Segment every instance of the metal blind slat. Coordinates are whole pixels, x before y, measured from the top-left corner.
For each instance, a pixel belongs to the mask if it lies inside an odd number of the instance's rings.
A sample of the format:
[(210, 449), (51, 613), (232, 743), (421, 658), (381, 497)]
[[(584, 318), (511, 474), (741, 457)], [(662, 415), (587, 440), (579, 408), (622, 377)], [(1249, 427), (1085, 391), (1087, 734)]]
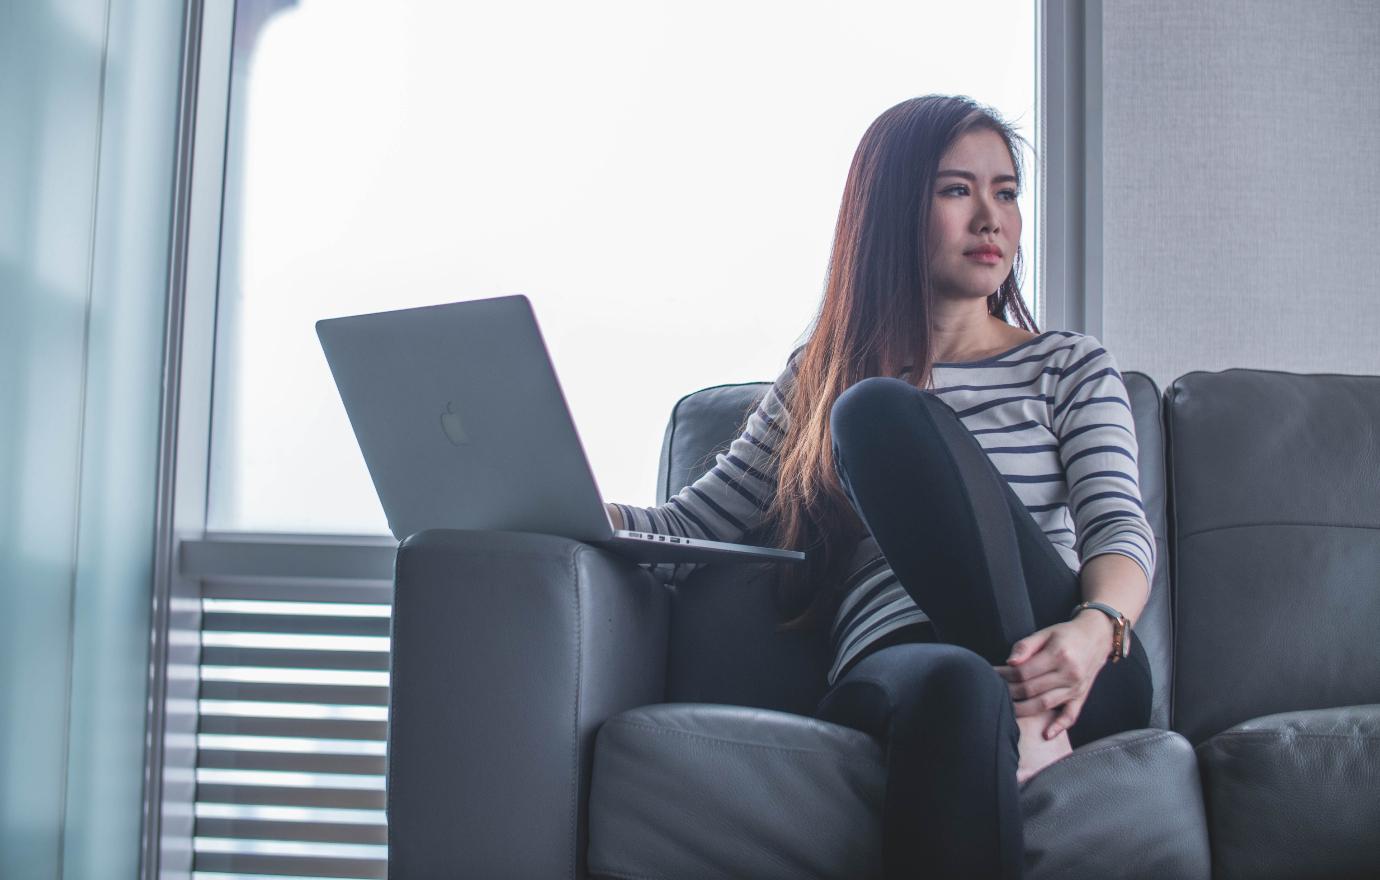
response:
[(391, 605), (393, 588), (392, 581), (364, 581), (344, 582), (337, 580), (302, 578), (289, 581), (254, 578), (216, 578), (203, 581), (202, 597), (217, 599), (276, 600), (323, 602), (376, 602)]
[(252, 683), (354, 686), (387, 688), (390, 683), (388, 671), (284, 668), (247, 666), (223, 666), (203, 664), (201, 668), (201, 681), (211, 681)]
[(202, 629), (201, 638), (204, 646), (273, 649), (284, 649), (315, 652), (348, 651), (369, 651), (386, 652), (390, 650), (388, 636), (367, 636), (303, 633), (250, 632), (240, 631), (215, 631)]
[(389, 656), (387, 652), (356, 652), (346, 651), (310, 652), (310, 656), (304, 656), (304, 652), (299, 650), (205, 646), (202, 650), (202, 664), (210, 666), (238, 666), (376, 670), (387, 671), (389, 667)]
[(362, 721), (342, 719), (306, 719), (250, 718), (230, 716), (210, 716), (202, 715), (200, 721), (200, 732), (233, 735), (308, 737), (327, 739), (362, 739), (382, 741), (386, 739), (387, 728), (386, 721)]
[(209, 612), (203, 615), (203, 631), (258, 632), (282, 633), (387, 636), (389, 632), (390, 619), (385, 618), (235, 614)]
[(215, 681), (203, 681), (201, 688), (201, 698), (215, 700), (268, 701), (387, 707), (388, 702), (388, 687), (359, 687), (328, 685)]
[(200, 783), (197, 787), (197, 802), (209, 804), (227, 804), (365, 809), (384, 809), (386, 805), (384, 790), (355, 790), (272, 787)]
[(387, 842), (387, 830), (385, 825), (346, 825), (334, 823), (311, 823), (197, 818), (197, 836), (215, 838), (240, 838), (254, 840), (293, 840), (298, 841), (351, 843), (381, 845)]
[(196, 851), (194, 857), (194, 870), (228, 873), (282, 875), (289, 877), (347, 878), (351, 880), (385, 880), (387, 872), (386, 860), (367, 861), (359, 859), (297, 858), (287, 856), (243, 854), (230, 854)]
[(327, 808), (322, 807), (260, 806), (229, 804), (203, 804), (196, 805), (195, 814), (197, 818), (220, 819), (243, 821), (269, 821), (293, 823), (331, 823), (351, 825), (386, 825), (386, 813), (380, 810)]
[(240, 751), (201, 748), (198, 753), (198, 767), (225, 769), (252, 769), (318, 773), (361, 774), (382, 775), (385, 771), (385, 758), (381, 756)]

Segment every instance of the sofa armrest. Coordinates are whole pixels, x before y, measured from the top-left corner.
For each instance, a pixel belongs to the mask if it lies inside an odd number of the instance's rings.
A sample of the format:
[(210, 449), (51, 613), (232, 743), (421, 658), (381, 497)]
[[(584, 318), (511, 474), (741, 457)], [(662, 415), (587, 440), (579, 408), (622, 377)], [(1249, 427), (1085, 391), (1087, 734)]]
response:
[(550, 535), (497, 531), (430, 530), (409, 537), (398, 549), (393, 617), (388, 779), (389, 859), (392, 879), (448, 876), (585, 878), (588, 792), (594, 736), (603, 720), (624, 710), (664, 700), (669, 609), (667, 591), (646, 569), (597, 547)]

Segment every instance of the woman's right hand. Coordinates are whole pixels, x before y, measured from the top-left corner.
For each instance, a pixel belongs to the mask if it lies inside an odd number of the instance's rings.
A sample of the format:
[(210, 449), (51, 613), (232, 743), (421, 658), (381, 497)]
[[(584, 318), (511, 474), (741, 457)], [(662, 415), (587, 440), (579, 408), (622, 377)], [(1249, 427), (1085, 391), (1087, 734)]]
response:
[(605, 508), (616, 530), (620, 530), (625, 528), (622, 518), (621, 511), (612, 502), (604, 502)]

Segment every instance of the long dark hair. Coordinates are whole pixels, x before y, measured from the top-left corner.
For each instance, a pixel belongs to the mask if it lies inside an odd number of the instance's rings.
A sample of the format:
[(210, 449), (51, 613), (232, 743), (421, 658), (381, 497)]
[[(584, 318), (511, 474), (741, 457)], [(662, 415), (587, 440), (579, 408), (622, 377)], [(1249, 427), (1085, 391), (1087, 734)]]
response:
[[(778, 566), (775, 596), (787, 630), (819, 624), (838, 598), (826, 585), (842, 583), (849, 556), (866, 531), (837, 478), (833, 464), (829, 422), (831, 407), (844, 390), (864, 378), (881, 375), (896, 376), (904, 365), (912, 365), (907, 382), (927, 388), (934, 360), (930, 339), (931, 289), (925, 252), (932, 192), (941, 155), (962, 135), (982, 128), (998, 133), (1007, 144), (1020, 188), (1024, 175), (1017, 142), (1028, 144), (998, 113), (964, 96), (926, 95), (901, 102), (882, 113), (867, 129), (855, 152), (845, 184), (822, 303), (797, 364), (797, 372), (787, 401), (788, 430), (777, 448), (777, 487), (766, 515), (774, 546), (806, 550), (805, 566)], [(1024, 261), (1018, 246), (1011, 272), (987, 301), (989, 314), (1007, 321), (1012, 313), (1021, 328), (1038, 332), (1018, 290)]]

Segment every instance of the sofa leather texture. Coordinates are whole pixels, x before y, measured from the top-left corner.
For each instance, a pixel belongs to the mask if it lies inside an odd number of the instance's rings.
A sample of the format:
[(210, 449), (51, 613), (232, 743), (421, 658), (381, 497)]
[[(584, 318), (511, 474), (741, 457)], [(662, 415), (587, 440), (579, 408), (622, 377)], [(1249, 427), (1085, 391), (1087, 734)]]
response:
[(1025, 824), (1027, 880), (1098, 878), (1206, 880), (1211, 876), (1211, 859), (1197, 766), (1192, 747), (1182, 736), (1167, 730), (1147, 729), (1122, 732), (1084, 745), (1030, 779), (1021, 790)]
[(1380, 704), (1284, 713), (1249, 720), (1212, 737), (1197, 748), (1208, 808), (1208, 823), (1215, 859), (1214, 877), (1224, 880), (1335, 880), (1380, 877)]
[(1354, 376), (1231, 369), (1219, 372), (1192, 372), (1176, 379), (1165, 396), (1174, 511), (1175, 656), (1174, 727), (1195, 743), (1251, 718), (1288, 711), (1380, 703), (1380, 441), (1380, 376)]
[(590, 872), (593, 876), (618, 878), (794, 880), (876, 876), (879, 865), (880, 811), (885, 776), (880, 745), (869, 735), (841, 726), (788, 713), (719, 705), (667, 704), (626, 711), (606, 723), (598, 735), (591, 806)]
[[(697, 704), (665, 704), (629, 710), (609, 720), (598, 734), (591, 796), (589, 868), (592, 876), (622, 880), (712, 880), (736, 878), (759, 880), (857, 880), (880, 877), (881, 807), (885, 777), (884, 759), (876, 740), (846, 727), (782, 712)], [(1086, 745), (1037, 775), (1022, 788), (1028, 880), (1116, 877), (1128, 880), (1209, 880), (1210, 859), (1195, 757), (1187, 740), (1167, 730), (1127, 731)]]
[(388, 751), (389, 871), (393, 879), (451, 877), (584, 878), (588, 790), (595, 732), (606, 719), (626, 709), (663, 700), (668, 598), (649, 573), (599, 548), (564, 538), (522, 532), (435, 531), (410, 536), (399, 548), (392, 626), (392, 690)]

